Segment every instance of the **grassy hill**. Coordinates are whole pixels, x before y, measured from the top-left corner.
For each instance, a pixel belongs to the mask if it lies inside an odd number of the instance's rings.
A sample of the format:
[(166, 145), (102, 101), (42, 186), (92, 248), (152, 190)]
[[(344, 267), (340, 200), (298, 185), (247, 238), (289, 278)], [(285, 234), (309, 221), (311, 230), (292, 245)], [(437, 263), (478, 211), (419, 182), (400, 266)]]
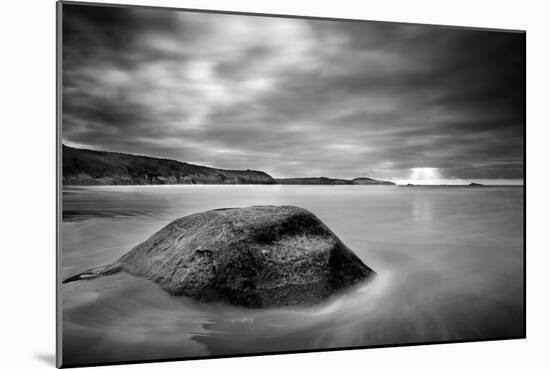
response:
[(173, 160), (119, 153), (80, 149), (63, 145), (62, 157), (63, 161), (63, 185), (134, 185), (157, 184), (276, 184), (275, 180), (269, 175), (262, 171), (246, 170), (229, 170), (206, 167)]

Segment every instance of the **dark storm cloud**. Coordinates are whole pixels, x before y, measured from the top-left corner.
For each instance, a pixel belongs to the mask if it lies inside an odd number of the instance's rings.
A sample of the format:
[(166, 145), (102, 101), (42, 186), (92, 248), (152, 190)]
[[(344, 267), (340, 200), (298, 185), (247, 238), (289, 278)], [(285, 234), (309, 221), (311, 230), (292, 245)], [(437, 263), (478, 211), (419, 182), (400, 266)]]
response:
[(63, 24), (63, 137), (66, 143), (78, 146), (167, 157), (225, 168), (253, 168), (265, 170), (275, 176), (307, 176), (322, 175), (347, 178), (367, 175), (405, 180), (416, 172), (412, 168), (436, 168), (438, 178), (483, 178), (522, 179), (523, 173), (524, 78), (524, 34), (370, 22), (337, 22), (177, 12), (134, 8), (106, 8), (64, 4)]

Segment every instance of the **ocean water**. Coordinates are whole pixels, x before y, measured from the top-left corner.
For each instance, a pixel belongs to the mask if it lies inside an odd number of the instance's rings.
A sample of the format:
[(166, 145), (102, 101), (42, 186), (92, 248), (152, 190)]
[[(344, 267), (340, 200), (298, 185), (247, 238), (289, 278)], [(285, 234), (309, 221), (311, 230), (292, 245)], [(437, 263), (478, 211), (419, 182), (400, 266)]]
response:
[(343, 347), (520, 337), (524, 334), (523, 271), (523, 187), (412, 187), (378, 186), (176, 185), (172, 186), (135, 186), (67, 187), (63, 188), (63, 208), (61, 277), (65, 278), (89, 268), (110, 263), (177, 217), (215, 208), (257, 205), (296, 205), (312, 211), (377, 274), (375, 279), (314, 306), (258, 310), (235, 307), (222, 303), (199, 303), (189, 298), (170, 296), (150, 281), (123, 273), (91, 280), (61, 285), (63, 320), (63, 359), (65, 365), (122, 361), (159, 359)]

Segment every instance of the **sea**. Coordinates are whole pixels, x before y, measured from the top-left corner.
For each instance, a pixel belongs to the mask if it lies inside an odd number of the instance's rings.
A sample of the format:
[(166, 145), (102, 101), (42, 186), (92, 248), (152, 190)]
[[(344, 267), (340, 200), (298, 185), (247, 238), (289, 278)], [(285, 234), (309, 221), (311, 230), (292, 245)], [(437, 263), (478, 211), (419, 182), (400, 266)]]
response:
[(109, 264), (176, 218), (211, 209), (257, 205), (294, 205), (310, 210), (320, 219), (367, 265), (377, 272), (375, 279), (338, 294), (318, 305), (265, 309), (249, 309), (222, 303), (200, 303), (190, 298), (170, 296), (151, 281), (123, 273), (60, 285), (63, 365), (189, 358), (293, 351), (512, 338), (523, 337), (525, 328), (524, 291), (524, 186), (469, 187), (465, 186), (254, 185), (152, 185), (148, 186), (67, 186), (62, 188), (62, 226), (60, 248), (60, 277), (64, 279), (90, 268)]

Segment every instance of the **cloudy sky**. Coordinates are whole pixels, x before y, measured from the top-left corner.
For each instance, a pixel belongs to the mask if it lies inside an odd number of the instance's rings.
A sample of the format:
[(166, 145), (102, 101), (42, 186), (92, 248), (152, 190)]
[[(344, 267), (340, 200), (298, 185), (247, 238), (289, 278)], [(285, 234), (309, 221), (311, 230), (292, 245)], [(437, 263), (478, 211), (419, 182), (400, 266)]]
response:
[(504, 182), (521, 180), (523, 176), (524, 104), (524, 53), (525, 39), (523, 34), (373, 22), (346, 22), (181, 12), (134, 8), (93, 7), (82, 5), (63, 5), (63, 141), (71, 146), (171, 158), (187, 162), (229, 169), (260, 169), (275, 177), (320, 176), (351, 178), (362, 176), (398, 180), (449, 180), (488, 179)]

